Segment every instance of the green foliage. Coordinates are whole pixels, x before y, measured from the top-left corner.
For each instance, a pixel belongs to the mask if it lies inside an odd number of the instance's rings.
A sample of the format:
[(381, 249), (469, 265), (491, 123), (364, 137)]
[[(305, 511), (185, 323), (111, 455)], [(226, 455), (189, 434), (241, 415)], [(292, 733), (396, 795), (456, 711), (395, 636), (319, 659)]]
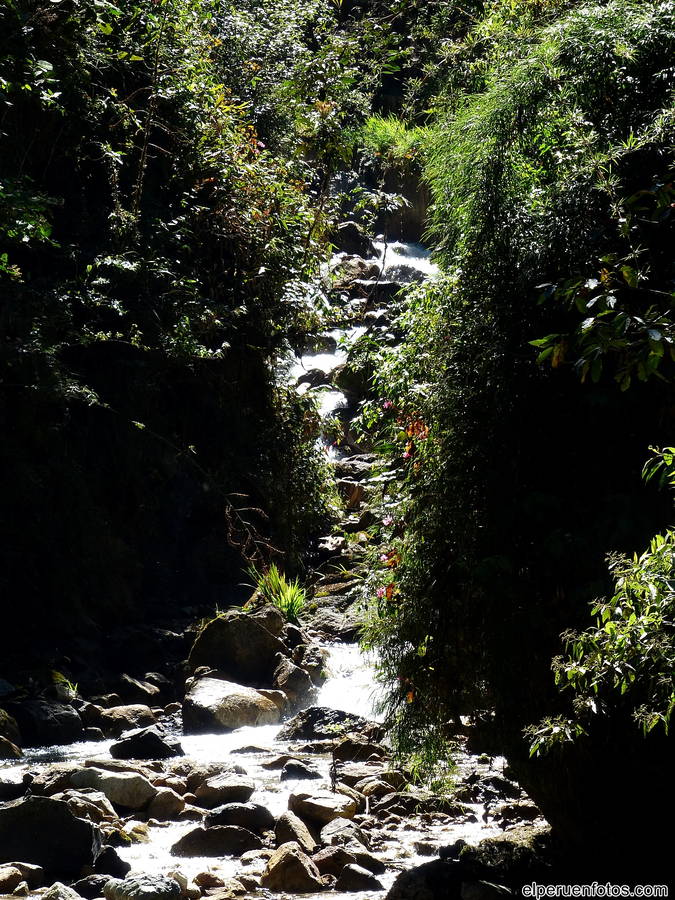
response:
[(268, 567), (261, 571), (252, 568), (249, 573), (255, 580), (257, 592), (264, 601), (270, 603), (278, 608), (289, 622), (298, 625), (298, 620), (306, 602), (306, 591), (302, 588), (298, 579), (288, 580), (274, 562)]
[(420, 127), (409, 127), (399, 117), (374, 115), (369, 117), (363, 127), (359, 138), (359, 142), (364, 151), (371, 153), (377, 158), (384, 171), (394, 170), (402, 173), (419, 167), (419, 158), (425, 144), (426, 130)]

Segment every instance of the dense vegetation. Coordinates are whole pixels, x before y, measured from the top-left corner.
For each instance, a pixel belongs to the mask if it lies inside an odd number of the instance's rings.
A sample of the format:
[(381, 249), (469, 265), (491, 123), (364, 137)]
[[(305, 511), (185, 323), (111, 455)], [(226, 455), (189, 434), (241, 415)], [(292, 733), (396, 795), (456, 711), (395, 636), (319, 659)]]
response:
[[(667, 493), (641, 475), (651, 447), (673, 443), (675, 172), (675, 10), (668, 0), (473, 0), (465, 3), (244, 0), (235, 7), (212, 0), (8, 0), (0, 13), (0, 247), (3, 449), (3, 587), (9, 643), (32, 643), (26, 616), (49, 627), (82, 628), (186, 605), (230, 602), (243, 562), (258, 571), (281, 551), (287, 571), (301, 572), (304, 551), (327, 518), (326, 471), (315, 450), (316, 412), (277, 378), (278, 359), (319, 322), (312, 289), (334, 218), (347, 211), (380, 228), (399, 188), (410, 196), (422, 175), (433, 202), (427, 236), (442, 270), (437, 280), (411, 291), (400, 323), (401, 345), (365, 349), (374, 394), (361, 413), (368, 437), (398, 467), (400, 491), (380, 532), (386, 542), (371, 584), (375, 607), (366, 640), (380, 649), (391, 723), (401, 751), (437, 756), (468, 714), (485, 750), (504, 753), (578, 859), (619, 849), (628, 861), (659, 855), (668, 838), (623, 827), (666, 803), (673, 689), (672, 511)], [(646, 468), (672, 482), (673, 451), (665, 449)], [(346, 198), (335, 185), (356, 183)]]

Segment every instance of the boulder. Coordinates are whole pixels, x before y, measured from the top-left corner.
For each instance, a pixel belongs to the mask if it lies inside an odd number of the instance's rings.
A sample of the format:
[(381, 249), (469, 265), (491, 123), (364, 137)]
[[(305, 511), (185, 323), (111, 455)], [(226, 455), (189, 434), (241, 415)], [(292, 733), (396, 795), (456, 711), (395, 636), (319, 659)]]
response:
[(318, 645), (301, 643), (294, 648), (293, 655), (293, 661), (307, 672), (312, 680), (315, 686), (320, 687), (326, 680), (326, 662), (328, 654), (326, 650)]
[(94, 864), (95, 873), (115, 877), (124, 878), (131, 869), (131, 865), (126, 861), (121, 859), (113, 846), (106, 845), (102, 849)]
[(18, 725), (14, 717), (9, 714), (4, 709), (0, 708), (0, 735), (8, 740), (17, 746), (21, 746), (21, 739)]
[(110, 772), (92, 767), (78, 770), (72, 774), (70, 780), (72, 785), (77, 788), (93, 788), (104, 793), (110, 802), (118, 806), (135, 810), (143, 808), (156, 796), (158, 789), (151, 784), (147, 778), (135, 772)]
[(234, 773), (216, 776), (209, 778), (197, 787), (195, 791), (195, 796), (200, 805), (210, 808), (214, 808), (227, 803), (246, 803), (255, 790), (255, 783), (247, 777)]
[(400, 873), (386, 896), (386, 900), (437, 900), (437, 898), (455, 898), (459, 900), (461, 884), (463, 879), (461, 864), (455, 861), (436, 859)]
[(84, 897), (87, 900), (94, 900), (99, 897), (103, 896), (104, 887), (110, 879), (110, 875), (98, 874), (93, 874), (85, 877), (72, 884), (73, 889), (80, 897)]
[(100, 851), (101, 837), (98, 827), (90, 822), (77, 818), (64, 802), (44, 797), (30, 797), (10, 802), (0, 808), (0, 862), (23, 860), (43, 867), (47, 875), (77, 875), (83, 866), (92, 866)]
[(147, 681), (137, 679), (132, 677), (127, 674), (122, 674), (117, 685), (117, 693), (124, 702), (133, 704), (137, 703), (149, 705), (151, 704), (156, 705), (160, 698), (160, 687)]
[(174, 878), (160, 875), (141, 874), (128, 877), (123, 880), (115, 879), (110, 879), (105, 886), (103, 893), (106, 900), (179, 900), (181, 893), (180, 885)]
[(41, 699), (30, 699), (11, 708), (19, 728), (24, 746), (41, 746), (69, 744), (82, 739), (84, 728), (81, 718), (75, 709), (69, 705), (51, 702)]
[(370, 845), (367, 837), (360, 827), (352, 819), (339, 817), (334, 819), (323, 827), (320, 834), (321, 842), (327, 846), (344, 846), (355, 842), (366, 848)]
[(32, 890), (45, 884), (45, 873), (43, 868), (38, 865), (14, 861), (9, 863), (9, 867), (17, 869), (21, 872), (22, 881), (28, 884)]
[(107, 797), (102, 791), (89, 790), (85, 793), (71, 789), (52, 795), (53, 799), (63, 800), (77, 817), (87, 819), (98, 824), (105, 820), (113, 820), (117, 819), (115, 811)]
[(330, 874), (338, 876), (344, 867), (347, 865), (356, 863), (356, 857), (343, 847), (331, 846), (323, 849), (313, 855), (312, 859), (319, 871), (323, 875)]
[(11, 894), (15, 889), (24, 879), (20, 869), (14, 866), (8, 865), (0, 865), (0, 894)]
[(339, 761), (348, 762), (361, 761), (365, 761), (373, 756), (382, 757), (386, 756), (386, 749), (379, 744), (373, 742), (363, 735), (351, 733), (339, 740), (334, 750), (334, 758)]
[(65, 885), (60, 882), (56, 882), (41, 895), (48, 900), (80, 900), (80, 896), (72, 888)]
[(324, 825), (338, 818), (351, 818), (357, 813), (357, 804), (352, 798), (339, 793), (333, 793), (329, 791), (317, 791), (312, 793), (306, 792), (295, 792), (289, 796), (289, 809), (304, 820), (317, 824)]
[(287, 722), (277, 735), (277, 739), (284, 740), (335, 738), (337, 734), (355, 731), (361, 731), (367, 728), (370, 723), (362, 717), (326, 707), (313, 706), (301, 711)]
[(287, 624), (286, 618), (279, 608), (270, 603), (266, 603), (255, 608), (253, 612), (249, 613), (249, 616), (261, 625), (274, 636), (283, 639), (283, 634)]
[(15, 759), (19, 759), (23, 754), (21, 749), (15, 744), (7, 738), (0, 735), (0, 760)]
[(317, 845), (309, 830), (303, 821), (291, 811), (287, 811), (280, 816), (275, 825), (275, 839), (277, 846), (292, 842), (297, 843), (304, 852), (311, 853), (315, 850)]
[(183, 719), (185, 733), (192, 734), (213, 731), (228, 731), (247, 725), (274, 724), (279, 721), (280, 713), (276, 704), (253, 689), (218, 678), (206, 677), (192, 681), (183, 704)]
[(190, 652), (188, 663), (191, 672), (200, 666), (208, 666), (221, 671), (225, 677), (237, 682), (249, 685), (270, 684), (277, 665), (277, 654), (286, 655), (287, 649), (282, 641), (265, 627), (263, 620), (243, 612), (234, 612), (216, 617), (204, 627), (196, 639)]
[(244, 828), (229, 825), (225, 826), (216, 826), (207, 828), (200, 826), (190, 831), (170, 847), (172, 855), (184, 857), (205, 857), (238, 856), (247, 851), (261, 849), (263, 845), (261, 839), (256, 835)]
[(168, 740), (160, 735), (155, 726), (134, 730), (129, 733), (125, 733), (120, 741), (111, 745), (110, 754), (115, 759), (130, 759), (147, 760), (164, 759), (184, 755), (181, 745), (176, 741)]
[(141, 704), (115, 706), (105, 710), (99, 708), (100, 714), (97, 721), (87, 722), (93, 726), (100, 727), (106, 736), (113, 737), (119, 737), (124, 732), (132, 729), (145, 727), (156, 724), (156, 717), (148, 706)]
[(271, 891), (283, 891), (293, 893), (306, 893), (324, 890), (324, 884), (321, 879), (321, 875), (309, 856), (304, 853), (297, 843), (290, 842), (281, 845), (269, 859), (261, 878), (261, 886)]
[(376, 249), (371, 239), (362, 231), (361, 226), (354, 221), (349, 220), (342, 223), (334, 230), (330, 234), (330, 240), (337, 250), (367, 258), (376, 256)]
[(293, 779), (297, 780), (306, 779), (317, 779), (322, 777), (321, 773), (315, 768), (305, 763), (298, 760), (289, 760), (283, 767), (280, 774), (280, 781)]
[(338, 891), (351, 892), (371, 890), (384, 890), (382, 883), (368, 870), (356, 864), (349, 864), (340, 872), (335, 888)]
[(207, 815), (205, 822), (207, 827), (222, 825), (230, 825), (242, 827), (256, 834), (261, 835), (265, 832), (274, 828), (275, 824), (275, 818), (267, 808), (259, 804), (247, 802), (233, 802), (220, 806)]
[(282, 656), (274, 673), (273, 684), (275, 689), (283, 691), (293, 706), (297, 707), (306, 701), (310, 697), (315, 694), (315, 686), (308, 673), (286, 657)]
[(149, 817), (161, 821), (170, 821), (178, 818), (185, 808), (186, 804), (184, 798), (175, 791), (167, 787), (159, 787), (156, 795), (150, 802), (147, 812)]

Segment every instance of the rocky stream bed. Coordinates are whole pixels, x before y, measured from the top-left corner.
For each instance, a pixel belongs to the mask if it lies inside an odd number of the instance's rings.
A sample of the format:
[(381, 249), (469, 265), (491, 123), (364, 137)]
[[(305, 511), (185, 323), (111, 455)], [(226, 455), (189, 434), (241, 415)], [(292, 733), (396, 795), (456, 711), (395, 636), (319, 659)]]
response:
[(470, 900), (503, 896), (546, 869), (541, 852), (548, 838), (545, 824), (498, 758), (472, 755), (459, 742), (451, 791), (430, 791), (393, 761), (377, 712), (374, 664), (355, 644), (363, 609), (358, 572), (367, 552), (359, 535), (371, 515), (367, 500), (382, 476), (375, 456), (360, 444), (349, 428), (364, 388), (349, 363), (351, 349), (364, 333), (395, 343), (393, 320), (401, 285), (434, 275), (427, 253), (417, 245), (354, 244), (356, 232), (344, 229), (344, 251), (331, 263), (331, 288), (324, 298), (334, 316), (306, 354), (286, 364), (286, 375), (301, 392), (315, 393), (320, 414), (332, 424), (321, 441), (334, 469), (344, 508), (341, 525), (319, 542), (312, 600), (298, 625), (289, 624), (276, 608), (254, 600), (246, 611), (233, 609), (204, 623), (187, 620), (135, 634), (159, 670), (122, 673), (97, 693), (65, 683), (55, 684), (55, 695), (19, 693), (12, 684), (0, 683), (0, 841), (0, 894), (66, 900), (85, 898), (168, 900), (181, 898), (276, 898), (294, 895), (422, 900), (455, 896)]

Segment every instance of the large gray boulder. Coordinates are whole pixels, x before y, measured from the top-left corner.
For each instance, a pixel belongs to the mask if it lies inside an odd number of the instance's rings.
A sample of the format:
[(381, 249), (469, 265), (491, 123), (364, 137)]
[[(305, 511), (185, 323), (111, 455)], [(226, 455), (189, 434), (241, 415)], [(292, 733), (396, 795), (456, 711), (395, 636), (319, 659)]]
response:
[(101, 833), (96, 825), (88, 821), (75, 817), (65, 802), (49, 798), (34, 796), (10, 802), (0, 808), (0, 862), (23, 861), (41, 866), (49, 876), (76, 876), (84, 866), (93, 866), (101, 848)]
[(12, 711), (18, 725), (24, 746), (41, 746), (69, 744), (83, 739), (84, 727), (81, 718), (75, 709), (69, 705), (51, 702), (41, 699), (32, 699), (13, 706)]
[(338, 818), (352, 819), (357, 811), (357, 802), (352, 798), (340, 793), (333, 793), (327, 790), (311, 792), (298, 791), (289, 795), (289, 809), (302, 819), (318, 825), (324, 825)]
[(77, 788), (92, 788), (103, 793), (111, 803), (129, 809), (140, 809), (147, 805), (156, 795), (158, 791), (143, 775), (133, 772), (111, 772), (91, 767), (75, 771), (70, 778), (71, 784)]
[(275, 818), (267, 808), (259, 804), (248, 802), (232, 802), (219, 806), (207, 815), (205, 822), (208, 827), (219, 825), (232, 825), (245, 828), (254, 833), (261, 835), (265, 832), (274, 828), (275, 824)]
[(282, 656), (274, 673), (273, 687), (284, 692), (293, 706), (297, 707), (307, 702), (309, 698), (315, 695), (316, 689), (308, 672), (293, 663), (286, 657)]
[(211, 809), (229, 803), (245, 803), (249, 800), (255, 789), (255, 784), (253, 780), (243, 775), (236, 773), (225, 773), (207, 779), (195, 789), (195, 794), (198, 804)]
[(252, 688), (214, 677), (204, 677), (191, 681), (183, 705), (183, 724), (186, 735), (214, 731), (227, 731), (248, 725), (276, 724), (280, 719), (280, 711), (275, 703)]
[(358, 731), (367, 730), (372, 724), (360, 716), (325, 707), (313, 706), (301, 711), (286, 723), (277, 736), (279, 740), (295, 740), (302, 739), (307, 740), (329, 738), (335, 739), (342, 734), (352, 731)]
[(128, 877), (122, 880), (118, 879), (110, 879), (105, 886), (103, 892), (106, 900), (178, 900), (181, 895), (181, 888), (178, 882), (172, 877), (157, 875), (141, 874)]
[(215, 618), (203, 628), (194, 643), (189, 656), (189, 666), (192, 672), (200, 666), (208, 666), (222, 672), (225, 677), (246, 685), (263, 685), (271, 683), (277, 663), (277, 654), (287, 654), (288, 650), (284, 643), (263, 625), (264, 618), (241, 612), (233, 612)]
[(302, 851), (297, 843), (289, 842), (280, 846), (270, 858), (261, 878), (261, 886), (272, 891), (284, 891), (292, 893), (306, 893), (324, 890), (325, 885), (317, 868), (310, 858)]
[(261, 839), (256, 835), (244, 828), (236, 826), (216, 826), (208, 828), (199, 825), (179, 839), (171, 848), (172, 855), (183, 857), (204, 857), (239, 856), (244, 852), (261, 849), (263, 845)]
[(111, 756), (115, 759), (159, 760), (184, 755), (181, 745), (176, 741), (163, 737), (155, 727), (140, 728), (124, 734), (121, 740), (111, 745), (110, 750)]

